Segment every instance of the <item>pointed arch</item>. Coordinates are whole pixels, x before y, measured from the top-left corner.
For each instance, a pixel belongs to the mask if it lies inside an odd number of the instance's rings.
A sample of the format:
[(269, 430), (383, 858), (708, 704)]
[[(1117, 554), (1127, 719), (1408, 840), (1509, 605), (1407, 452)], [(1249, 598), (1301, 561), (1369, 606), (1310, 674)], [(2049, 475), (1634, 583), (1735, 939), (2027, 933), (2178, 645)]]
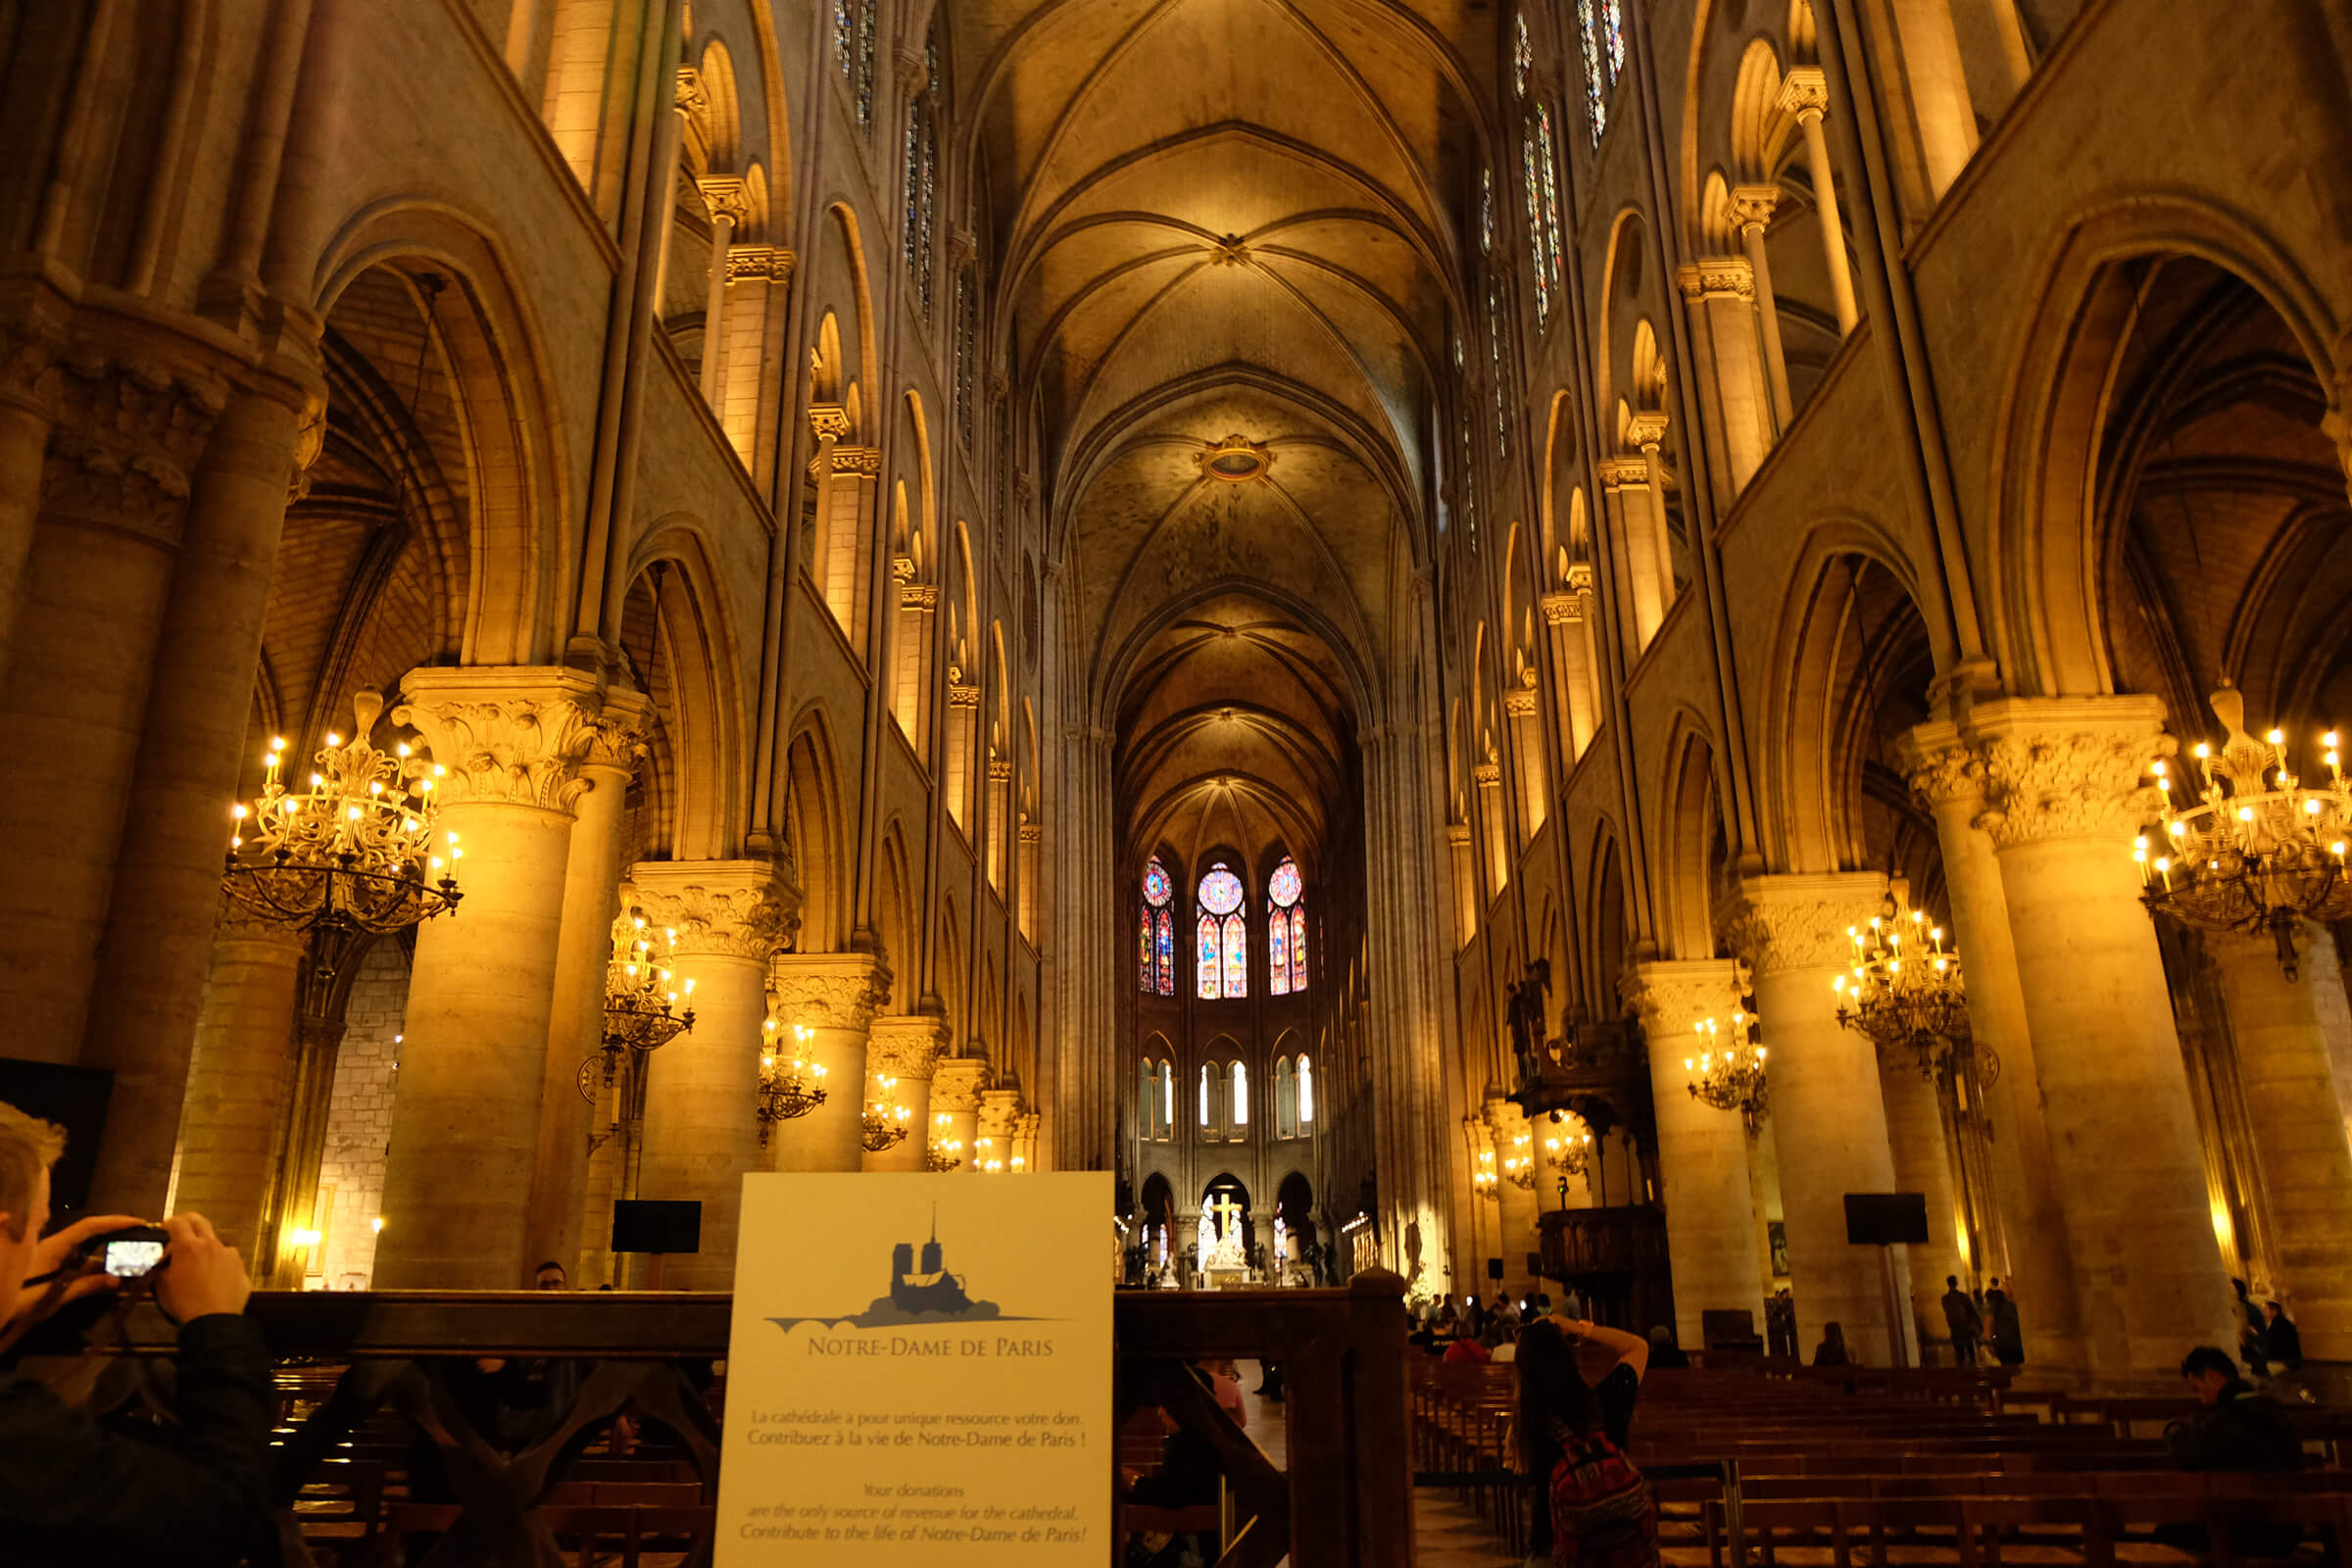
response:
[(849, 900), (853, 891), (843, 870), (851, 864), (848, 821), (842, 808), (836, 750), (828, 717), (821, 704), (812, 704), (796, 718), (787, 752), (787, 800), (786, 842), (803, 897), (798, 952), (843, 952), (847, 945)]

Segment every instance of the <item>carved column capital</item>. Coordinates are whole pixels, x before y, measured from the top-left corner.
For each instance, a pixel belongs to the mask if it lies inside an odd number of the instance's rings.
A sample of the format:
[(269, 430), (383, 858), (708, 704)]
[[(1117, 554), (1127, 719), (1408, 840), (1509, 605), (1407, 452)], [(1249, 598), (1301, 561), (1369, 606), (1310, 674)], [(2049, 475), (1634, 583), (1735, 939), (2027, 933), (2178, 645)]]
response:
[(1751, 264), (1742, 257), (1711, 257), (1685, 266), (1676, 273), (1680, 291), (1686, 299), (1733, 298), (1752, 301), (1756, 294), (1754, 272)]
[(1999, 700), (1974, 706), (1963, 728), (1981, 769), (1985, 808), (1974, 824), (1989, 834), (1997, 848), (2060, 840), (2107, 839), (2126, 844), (2154, 815), (2154, 790), (2145, 783), (2150, 760), (2173, 754), (2178, 744), (2163, 731), (2164, 704), (2152, 696)]
[(689, 65), (678, 68), (673, 90), (673, 109), (689, 116), (708, 113), (711, 103), (708, 90), (703, 84), (698, 71)]
[(1556, 626), (1575, 624), (1583, 620), (1585, 613), (1585, 595), (1575, 592), (1562, 591), (1544, 595), (1540, 604), (1546, 624)]
[(1898, 750), (1911, 791), (1930, 807), (1982, 799), (1984, 792), (1983, 761), (1962, 735), (1957, 725), (1945, 720), (1932, 720), (1913, 727), (1898, 739)]
[(1777, 102), (1777, 107), (1802, 121), (1809, 118), (1817, 120), (1825, 115), (1828, 102), (1828, 91), (1825, 73), (1818, 66), (1800, 66), (1790, 70), (1785, 77)]
[(56, 362), (63, 351), (66, 330), (62, 319), (41, 312), (28, 314), (0, 323), (0, 401), (26, 409), (46, 418), (53, 416), (57, 385)]
[(1662, 443), (1669, 425), (1668, 416), (1659, 411), (1634, 415), (1627, 427), (1627, 439), (1630, 444), (1642, 450), (1646, 458)]
[(978, 1114), (983, 1095), (992, 1085), (991, 1065), (985, 1056), (967, 1055), (941, 1058), (933, 1066), (930, 1102), (934, 1112), (954, 1114)]
[(1782, 197), (1778, 185), (1744, 184), (1733, 189), (1727, 202), (1727, 215), (1736, 228), (1743, 232), (1753, 229), (1759, 232), (1769, 225), (1771, 218)]
[(948, 690), (948, 702), (951, 709), (964, 709), (977, 710), (980, 705), (981, 691), (980, 687), (958, 684), (951, 684)]
[(1604, 490), (1610, 491), (1646, 485), (1650, 478), (1650, 466), (1643, 457), (1615, 457), (1600, 461), (1596, 466), (1598, 479)]
[[(929, 1014), (876, 1016), (869, 1034), (867, 1065), (870, 1073), (906, 1082), (936, 1082), (935, 1073), (949, 1039), (949, 1025), (943, 1016)], [(938, 1107), (935, 1087), (933, 1104)]]
[(220, 388), (179, 376), (161, 365), (68, 354), (56, 361), (55, 373), (43, 376), (54, 420), (43, 466), (41, 509), (150, 534), (173, 536), (208, 438), (226, 402)]
[(797, 933), (801, 898), (770, 862), (750, 860), (640, 861), (628, 873), (634, 900), (653, 923), (673, 930), (672, 952), (680, 960), (700, 956), (733, 957), (766, 962)]
[(837, 443), (831, 453), (831, 466), (833, 474), (878, 479), (881, 471), (881, 454), (877, 448)]
[(588, 750), (581, 762), (584, 771), (617, 773), (623, 782), (634, 774), (638, 761), (648, 753), (647, 738), (654, 725), (654, 708), (650, 697), (622, 687), (607, 690), (601, 710), (591, 729)]
[(1621, 999), (1639, 1013), (1645, 1036), (1652, 1042), (1687, 1040), (1699, 1019), (1724, 1016), (1738, 1006), (1749, 984), (1745, 966), (1734, 958), (1710, 958), (1694, 960), (1661, 960), (1629, 963), (1618, 979)]
[[(1507, 716), (1517, 718), (1534, 717), (1538, 710), (1538, 694), (1534, 688), (1524, 684), (1504, 692), (1501, 701), (1502, 710)], [(1532, 669), (1526, 673), (1533, 676)]]
[(1853, 873), (1770, 875), (1743, 880), (1719, 918), (1719, 938), (1760, 977), (1800, 969), (1843, 967), (1850, 959), (1849, 927), (1864, 924), (1879, 911), (1887, 887), (1882, 872)]
[(837, 442), (849, 434), (853, 426), (845, 407), (834, 404), (812, 404), (808, 413), (813, 435), (820, 441), (831, 439)]
[(751, 212), (749, 192), (742, 178), (732, 175), (704, 175), (696, 182), (713, 221), (722, 220), (733, 225), (740, 225), (748, 220)]
[(595, 744), (603, 695), (594, 676), (563, 667), (430, 667), (414, 669), (403, 679), (402, 702), (391, 710), (394, 722), (417, 729), (433, 761), (445, 770), (438, 785), (443, 805), (499, 804), (532, 807), (568, 813), (589, 783), (580, 770)]
[(888, 965), (871, 953), (782, 955), (773, 959), (772, 978), (779, 1020), (818, 1029), (837, 1029), (865, 1033), (890, 996), (892, 976)]

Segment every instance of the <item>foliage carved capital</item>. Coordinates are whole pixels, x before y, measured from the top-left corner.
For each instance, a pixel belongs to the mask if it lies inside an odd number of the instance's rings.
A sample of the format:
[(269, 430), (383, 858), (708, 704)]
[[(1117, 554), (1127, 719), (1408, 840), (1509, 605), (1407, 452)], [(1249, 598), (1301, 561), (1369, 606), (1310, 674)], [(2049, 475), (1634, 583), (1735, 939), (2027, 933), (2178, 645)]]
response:
[(642, 861), (631, 868), (629, 878), (635, 901), (653, 923), (674, 931), (671, 951), (680, 960), (699, 956), (743, 958), (765, 963), (798, 932), (800, 897), (768, 861)]
[(1844, 967), (1852, 954), (1848, 928), (1863, 924), (1879, 911), (1887, 887), (1883, 873), (1759, 876), (1742, 881), (1720, 916), (1718, 938), (1759, 977), (1805, 969)]
[(1975, 707), (1964, 728), (1982, 774), (1984, 808), (1974, 821), (2000, 848), (2065, 840), (2107, 840), (2126, 845), (2153, 815), (2154, 790), (2145, 783), (2150, 761), (2173, 753), (2178, 744), (2162, 730), (2164, 708), (2159, 698), (2127, 696), (2102, 698), (2003, 699)]
[(589, 783), (580, 768), (594, 747), (603, 699), (596, 679), (581, 672), (560, 667), (434, 667), (413, 670), (403, 680), (403, 701), (392, 711), (393, 722), (417, 729), (431, 760), (445, 770), (437, 783), (443, 805), (515, 805), (570, 813)]

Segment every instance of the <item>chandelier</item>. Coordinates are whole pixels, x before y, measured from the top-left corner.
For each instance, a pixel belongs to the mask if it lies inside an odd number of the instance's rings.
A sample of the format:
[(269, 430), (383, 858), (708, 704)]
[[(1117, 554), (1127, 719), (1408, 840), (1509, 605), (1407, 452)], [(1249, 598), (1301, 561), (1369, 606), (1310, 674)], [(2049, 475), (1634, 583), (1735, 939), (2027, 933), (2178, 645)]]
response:
[(655, 931), (644, 918), (624, 911), (614, 924), (604, 1009), (605, 1081), (611, 1086), (624, 1053), (638, 1057), (658, 1049), (694, 1025), (694, 1010), (678, 1006), (692, 992), (694, 981), (679, 982), (668, 961), (675, 931)]
[(2218, 752), (2203, 741), (2192, 748), (2204, 780), (2193, 801), (2179, 800), (2165, 760), (2151, 764), (2159, 792), (2160, 848), (2141, 835), (2133, 851), (2144, 876), (2143, 901), (2152, 912), (2167, 913), (2201, 930), (2272, 935), (2282, 971), (2291, 982), (2298, 974), (2297, 939), (2303, 920), (2329, 922), (2352, 916), (2352, 881), (2345, 876), (2347, 840), (2352, 838), (2352, 797), (2339, 766), (2338, 737), (2332, 730), (2320, 738), (2330, 783), (2318, 789), (2306, 785), (2286, 766), (2283, 732), (2275, 728), (2260, 742), (2243, 729), (2243, 695), (2227, 684), (2208, 698), (2226, 732)]
[(1970, 1054), (1971, 1036), (1958, 955), (1944, 948), (1944, 929), (1930, 925), (1925, 911), (1908, 906), (1908, 882), (1894, 877), (1882, 912), (1863, 925), (1846, 928), (1852, 950), (1849, 972), (1834, 978), (1838, 1022), (1886, 1048), (1910, 1051), (1923, 1073), (1930, 1076)]
[(1473, 1171), (1471, 1180), (1475, 1196), (1479, 1198), (1499, 1202), (1498, 1178), (1495, 1166), (1495, 1155), (1492, 1150), (1480, 1151), (1478, 1167)]
[(1512, 1152), (1502, 1159), (1503, 1178), (1522, 1191), (1533, 1191), (1536, 1178), (1535, 1164), (1532, 1152), (1532, 1137), (1526, 1133), (1518, 1133), (1512, 1138)]
[(962, 1166), (963, 1140), (952, 1136), (953, 1116), (946, 1111), (933, 1116), (934, 1131), (926, 1145), (925, 1168), (936, 1173), (951, 1172)]
[(862, 1121), (862, 1147), (869, 1152), (879, 1152), (895, 1148), (910, 1135), (911, 1110), (906, 1104), (897, 1102), (891, 1098), (898, 1085), (898, 1079), (875, 1074), (876, 1096), (865, 1102)]
[(364, 688), (353, 701), (358, 729), (349, 744), (330, 732), (304, 790), (289, 789), (282, 776), (287, 741), (276, 737), (265, 758), (265, 787), (251, 808), (237, 803), (223, 878), (225, 891), (253, 912), (300, 931), (317, 930), (355, 942), (396, 933), (455, 907), (462, 896), (456, 882), (457, 835), (436, 830), (433, 791), (445, 768), (416, 760), (406, 742), (385, 754), (367, 740), (383, 707), (380, 693)]
[[(1556, 1110), (1550, 1113), (1554, 1128), (1543, 1140), (1547, 1161), (1566, 1176), (1581, 1176), (1589, 1169), (1594, 1142), (1589, 1130), (1572, 1130), (1566, 1119), (1566, 1113)], [(1575, 1126), (1585, 1128), (1581, 1118)]]
[(1769, 1109), (1764, 1048), (1753, 1042), (1753, 1016), (1736, 1007), (1725, 1025), (1710, 1016), (1693, 1024), (1703, 1046), (1697, 1057), (1686, 1057), (1686, 1070), (1690, 1075), (1689, 1090), (1692, 1097), (1717, 1109), (1739, 1109), (1750, 1134), (1756, 1132)]
[[(771, 1015), (764, 1021), (760, 1072), (756, 1108), (760, 1147), (766, 1148), (772, 1124), (804, 1117), (825, 1102), (828, 1092), (820, 1085), (827, 1069), (802, 1054), (781, 1058), (776, 1048), (777, 1020)], [(793, 1028), (796, 1053), (804, 1052), (811, 1031), (796, 1023)]]

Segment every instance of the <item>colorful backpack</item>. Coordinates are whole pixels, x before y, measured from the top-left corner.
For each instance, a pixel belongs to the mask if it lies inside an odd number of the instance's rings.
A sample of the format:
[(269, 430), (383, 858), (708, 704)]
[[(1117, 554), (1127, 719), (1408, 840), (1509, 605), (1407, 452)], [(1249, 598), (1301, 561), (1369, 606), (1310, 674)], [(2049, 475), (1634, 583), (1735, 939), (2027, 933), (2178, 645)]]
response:
[(1554, 1562), (1564, 1568), (1655, 1568), (1660, 1563), (1656, 1507), (1651, 1488), (1636, 1466), (1599, 1430), (1578, 1435), (1564, 1430), (1555, 1434), (1562, 1455), (1551, 1472), (1550, 1493)]

